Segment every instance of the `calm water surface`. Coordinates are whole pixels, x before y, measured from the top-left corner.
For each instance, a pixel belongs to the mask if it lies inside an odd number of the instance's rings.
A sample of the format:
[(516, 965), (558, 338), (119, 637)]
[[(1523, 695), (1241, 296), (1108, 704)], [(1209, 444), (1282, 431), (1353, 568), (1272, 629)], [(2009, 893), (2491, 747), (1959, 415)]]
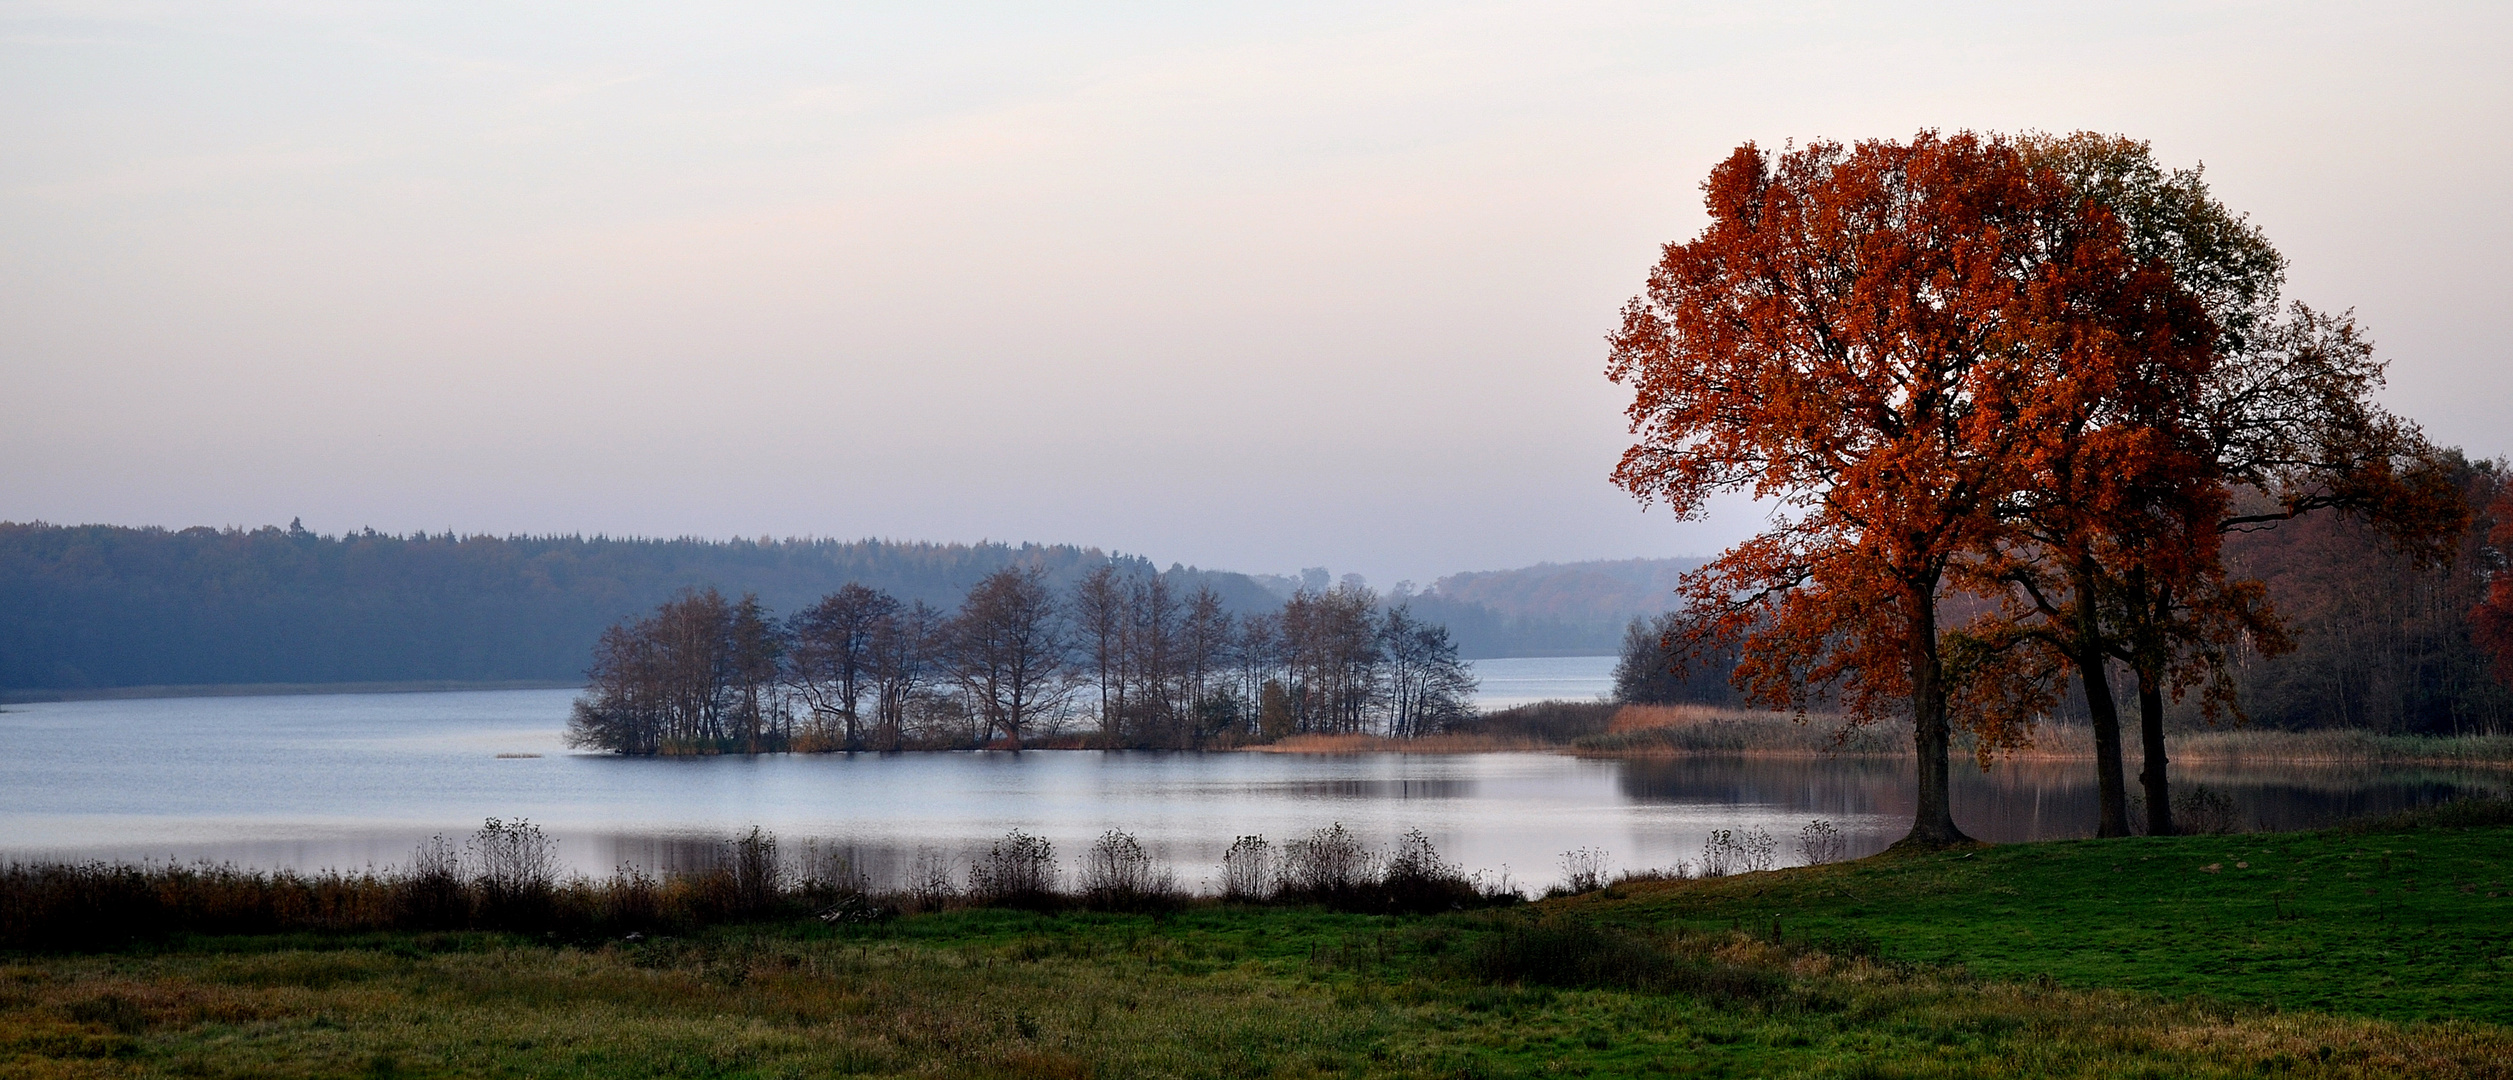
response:
[(1613, 670), (1619, 658), (1612, 656), (1580, 656), (1572, 657), (1506, 658), (1470, 661), (1479, 682), (1476, 704), (1486, 711), (1546, 700), (1593, 700), (1609, 696), (1613, 685)]
[[(1601, 847), (1622, 867), (1661, 866), (1696, 856), (1708, 829), (1762, 827), (1781, 837), (1784, 857), (1798, 828), (1817, 816), (1842, 824), (1856, 853), (1881, 848), (1908, 827), (1908, 766), (1868, 760), (1615, 762), (1536, 754), (1306, 756), (1251, 753), (975, 753), (640, 760), (569, 753), (558, 740), (573, 690), (489, 692), (135, 700), (12, 705), (0, 717), (0, 856), (229, 860), (256, 867), (343, 868), (401, 863), (426, 835), (467, 833), (487, 817), (529, 817), (559, 838), (564, 859), (591, 873), (624, 863), (662, 868), (704, 857), (722, 837), (757, 824), (794, 843), (810, 838), (854, 848), (859, 863), (885, 876), (927, 846), (960, 857), (1016, 826), (1048, 837), (1068, 859), (1105, 828), (1131, 830), (1192, 883), (1206, 877), (1233, 836), (1256, 833), (1280, 840), (1340, 821), (1381, 846), (1406, 829), (1424, 830), (1453, 860), (1537, 888), (1555, 879), (1562, 851)], [(2247, 817), (2286, 828), (2504, 786), (2500, 776), (2431, 770), (2184, 770), (2182, 776), (2231, 794)], [(1958, 768), (1957, 819), (1973, 834), (1998, 842), (2086, 834), (2094, 812), (2083, 766), (2002, 766), (1989, 774)]]

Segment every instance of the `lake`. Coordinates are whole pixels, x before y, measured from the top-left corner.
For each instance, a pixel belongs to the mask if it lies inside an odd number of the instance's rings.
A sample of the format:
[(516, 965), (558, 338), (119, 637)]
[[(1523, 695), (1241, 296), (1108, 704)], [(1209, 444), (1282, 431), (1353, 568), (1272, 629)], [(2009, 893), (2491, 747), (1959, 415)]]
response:
[[(1696, 857), (1709, 829), (1768, 829), (1792, 861), (1796, 832), (1815, 817), (1839, 823), (1857, 854), (1882, 848), (1908, 827), (1908, 765), (1863, 759), (1610, 761), (1531, 753), (1315, 755), (1074, 751), (633, 759), (571, 753), (559, 741), (574, 690), (518, 691), (121, 700), (9, 705), (0, 725), (0, 857), (216, 860), (263, 868), (354, 868), (405, 863), (415, 843), (437, 832), (459, 839), (488, 817), (531, 819), (556, 837), (568, 865), (595, 874), (625, 863), (659, 870), (705, 860), (723, 838), (757, 824), (796, 846), (807, 839), (845, 846), (878, 878), (892, 877), (926, 847), (960, 859), (1016, 826), (1050, 838), (1067, 863), (1104, 829), (1127, 829), (1192, 884), (1207, 880), (1233, 836), (1259, 834), (1281, 841), (1339, 821), (1380, 847), (1416, 828), (1462, 865), (1536, 889), (1557, 879), (1561, 852), (1601, 847), (1618, 867), (1654, 867)], [(2270, 827), (2297, 827), (2505, 786), (2500, 775), (2420, 769), (2195, 769), (2179, 776), (2230, 795), (2248, 818)], [(1956, 818), (1977, 837), (2001, 842), (2085, 835), (2094, 820), (2090, 772), (2084, 765), (2032, 763), (1957, 769)], [(1488, 707), (1528, 696), (1594, 697), (1610, 657), (1483, 663)]]

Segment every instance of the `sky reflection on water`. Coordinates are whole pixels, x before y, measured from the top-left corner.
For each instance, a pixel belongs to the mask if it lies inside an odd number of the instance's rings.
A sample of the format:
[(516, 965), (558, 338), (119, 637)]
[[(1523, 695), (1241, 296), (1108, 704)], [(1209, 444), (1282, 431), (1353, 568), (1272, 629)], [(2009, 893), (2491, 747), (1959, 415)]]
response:
[[(1795, 759), (1598, 761), (1543, 754), (1313, 756), (1251, 753), (1047, 752), (627, 760), (568, 752), (558, 740), (572, 690), (72, 702), (11, 706), (0, 718), (0, 855), (233, 861), (257, 867), (351, 867), (398, 864), (429, 834), (463, 835), (488, 817), (526, 817), (550, 829), (571, 867), (598, 874), (622, 863), (660, 869), (703, 860), (725, 836), (758, 824), (799, 848), (807, 839), (848, 848), (860, 865), (889, 878), (922, 846), (960, 857), (1016, 826), (1048, 837), (1069, 860), (1104, 829), (1128, 829), (1193, 884), (1206, 878), (1234, 836), (1259, 833), (1279, 841), (1339, 821), (1379, 845), (1419, 828), (1459, 863), (1538, 888), (1556, 878), (1560, 852), (1599, 846), (1623, 867), (1664, 866), (1696, 855), (1709, 828), (1768, 828), (1792, 859), (1796, 830), (1818, 816), (1841, 824), (1855, 854), (1879, 849), (1908, 827), (1908, 765), (1892, 761)], [(2503, 787), (2501, 777), (2434, 770), (2195, 768), (2179, 775), (2228, 794), (2257, 823), (2284, 828), (2435, 801), (2463, 790)], [(2014, 841), (2086, 834), (2093, 820), (2093, 792), (2082, 764), (2006, 763), (1989, 773), (1957, 767), (1957, 821), (1983, 840)]]

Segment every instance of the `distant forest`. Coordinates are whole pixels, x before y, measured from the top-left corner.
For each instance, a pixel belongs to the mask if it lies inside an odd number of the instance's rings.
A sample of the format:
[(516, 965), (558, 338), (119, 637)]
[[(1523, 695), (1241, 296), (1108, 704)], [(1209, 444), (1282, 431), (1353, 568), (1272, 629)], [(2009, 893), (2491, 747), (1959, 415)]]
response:
[(1447, 626), (1467, 657), (1612, 655), (1620, 648), (1626, 626), (1636, 618), (1651, 617), (1670, 606), (1679, 574), (1703, 564), (1704, 560), (1678, 558), (1549, 563), (1520, 569), (1463, 573), (1443, 577), (1421, 594), (1410, 594), (1400, 585), (1389, 599), (1409, 604), (1417, 618)]
[[(504, 537), (360, 532), (328, 537), (301, 528), (183, 529), (0, 523), (0, 688), (70, 690), (151, 685), (544, 680), (580, 679), (605, 627), (652, 609), (684, 588), (715, 588), (791, 611), (851, 582), (948, 609), (985, 576), (1016, 563), (1038, 566), (1062, 589), (1107, 564), (1136, 575), (1156, 570), (1146, 560), (1073, 546), (800, 540), (662, 540), (572, 536)], [(1245, 576), (1174, 567), (1162, 576), (1184, 592), (1209, 587), (1232, 608), (1270, 608), (1280, 600)]]
[[(1078, 546), (810, 540), (728, 540), (380, 533), (317, 534), (293, 523), (248, 530), (0, 523), (0, 691), (35, 692), (178, 685), (553, 681), (580, 679), (604, 627), (651, 610), (686, 587), (755, 595), (772, 609), (794, 611), (850, 582), (948, 610), (985, 576), (1015, 564), (1043, 567), (1049, 586), (1063, 592), (1103, 565), (1134, 577), (1156, 572), (1181, 596), (1209, 587), (1234, 615), (1274, 610), (1298, 589), (1325, 590), (1328, 571), (1256, 576), (1173, 565), (1163, 572), (1146, 559)], [(1664, 603), (1674, 572), (1690, 562), (1634, 560), (1455, 575), (1418, 594), (1401, 588), (1390, 595), (1424, 622), (1449, 626), (1462, 656), (1601, 654), (1615, 651), (1625, 622)]]

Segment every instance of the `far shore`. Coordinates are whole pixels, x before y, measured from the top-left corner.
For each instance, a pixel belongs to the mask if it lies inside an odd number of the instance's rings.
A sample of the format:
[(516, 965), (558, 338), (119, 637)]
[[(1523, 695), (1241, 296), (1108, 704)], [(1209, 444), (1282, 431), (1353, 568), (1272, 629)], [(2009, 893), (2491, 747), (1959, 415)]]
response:
[[(1838, 715), (1817, 713), (1802, 718), (1786, 713), (1692, 705), (1612, 707), (1577, 703), (1602, 713), (1602, 730), (1558, 741), (1493, 732), (1396, 739), (1363, 734), (1303, 735), (1236, 748), (1245, 751), (1289, 754), (1550, 752), (1597, 758), (1637, 759), (1703, 757), (1834, 758), (1908, 759), (1912, 754), (1907, 725), (1886, 723), (1845, 730)], [(2316, 765), (2402, 765), (2513, 770), (2513, 735), (2418, 736), (2382, 734), (2359, 730), (2290, 731), (2225, 728), (2178, 732), (2168, 736), (2168, 752), (2174, 762)], [(1991, 761), (2090, 761), (2095, 757), (2089, 727), (2053, 724), (2036, 731), (2032, 745), (1994, 753)], [(2133, 745), (2127, 751), (2133, 762), (2139, 754)]]
[(582, 679), (562, 680), (402, 681), (322, 683), (190, 684), (89, 688), (0, 690), (0, 704), (203, 697), (231, 697), (562, 689), (576, 689), (586, 685)]
[[(1597, 701), (1546, 701), (1483, 714), (1475, 729), (1407, 739), (1365, 734), (1299, 734), (1268, 742), (1209, 747), (1216, 750), (1297, 755), (1547, 753), (1606, 759), (1667, 759), (1701, 757), (1810, 759), (1817, 758), (1908, 759), (1912, 753), (1907, 723), (1886, 722), (1847, 730), (1835, 713), (1805, 714), (1700, 705), (1618, 705)], [(2169, 756), (2178, 763), (2339, 766), (2382, 765), (2513, 770), (2513, 734), (2444, 736), (2390, 735), (2356, 729), (2288, 731), (2230, 727), (2178, 731), (2168, 737)], [(200, 697), (448, 692), (581, 688), (583, 680), (502, 680), (172, 685), (80, 689), (0, 690), (0, 704)], [(2090, 728), (2071, 724), (2047, 724), (2034, 733), (2032, 745), (1996, 752), (1990, 762), (2089, 761), (2094, 757)], [(1036, 739), (1034, 749), (1090, 749), (1096, 745), (1092, 734), (1077, 731)], [(1515, 721), (1532, 711), (1546, 718), (1532, 727)], [(2139, 755), (2132, 730), (2126, 751), (2133, 768)], [(1956, 756), (1971, 756), (1959, 738)]]

